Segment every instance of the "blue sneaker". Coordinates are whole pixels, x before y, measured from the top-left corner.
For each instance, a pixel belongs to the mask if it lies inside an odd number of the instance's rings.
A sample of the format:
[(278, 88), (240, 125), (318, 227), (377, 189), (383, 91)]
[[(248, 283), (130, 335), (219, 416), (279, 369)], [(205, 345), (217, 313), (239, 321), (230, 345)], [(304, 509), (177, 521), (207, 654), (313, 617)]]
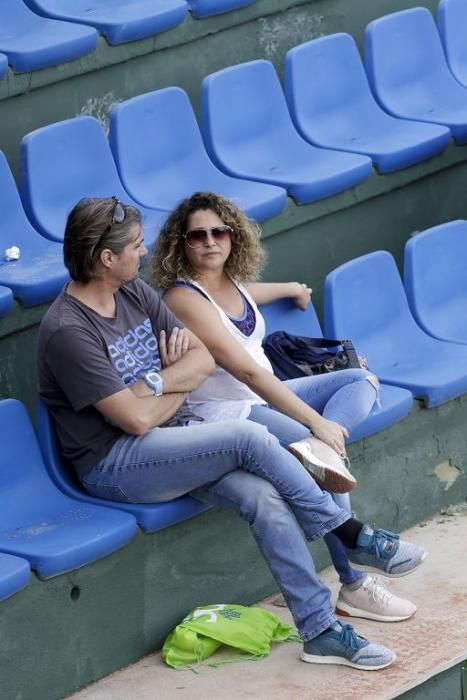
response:
[(304, 648), (300, 658), (307, 663), (330, 664), (339, 664), (362, 670), (377, 670), (387, 667), (396, 659), (396, 655), (390, 650), (383, 646), (375, 644), (358, 635), (351, 625), (342, 625), (338, 620), (331, 628), (313, 639), (304, 643)]
[(427, 556), (427, 551), (417, 545), (400, 540), (399, 536), (382, 529), (373, 529), (365, 523), (358, 537), (356, 549), (346, 548), (347, 555), (355, 569), (371, 572), (383, 573), (386, 577), (403, 577), (418, 568)]

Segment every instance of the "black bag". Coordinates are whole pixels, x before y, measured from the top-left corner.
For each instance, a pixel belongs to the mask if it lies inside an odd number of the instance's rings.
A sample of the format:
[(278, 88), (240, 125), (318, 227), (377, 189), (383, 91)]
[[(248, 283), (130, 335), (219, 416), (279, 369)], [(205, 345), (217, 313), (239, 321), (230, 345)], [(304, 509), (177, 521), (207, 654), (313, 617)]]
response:
[[(274, 373), (279, 379), (284, 380), (354, 368), (361, 368), (360, 362), (351, 340), (339, 340), (320, 338), (312, 338), (292, 335), (283, 331), (277, 331), (268, 335), (263, 342), (263, 348), (265, 353), (272, 365)], [(339, 348), (343, 348), (330, 353), (328, 348)]]

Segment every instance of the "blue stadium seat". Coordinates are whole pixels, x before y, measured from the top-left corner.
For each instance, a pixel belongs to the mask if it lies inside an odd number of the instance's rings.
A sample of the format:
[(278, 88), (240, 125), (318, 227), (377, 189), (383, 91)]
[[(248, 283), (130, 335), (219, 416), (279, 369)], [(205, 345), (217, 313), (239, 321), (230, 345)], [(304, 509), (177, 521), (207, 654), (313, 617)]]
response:
[(3, 54), (0, 54), (0, 79), (3, 78), (6, 73), (8, 69), (8, 61), (7, 57)]
[(15, 261), (0, 260), (0, 284), (9, 287), (25, 307), (49, 301), (54, 298), (69, 278), (68, 272), (64, 265), (62, 248), (60, 244), (44, 239), (30, 224), (24, 212), (15, 182), (4, 155), (0, 151), (0, 210), (2, 214), (0, 222), (0, 251), (15, 245), (20, 248), (20, 258)]
[(71, 3), (67, 0), (28, 0), (30, 7), (40, 14), (45, 16), (89, 25), (98, 29), (100, 33), (104, 34), (110, 45), (119, 44), (140, 39), (168, 30), (183, 22), (189, 9), (185, 0), (111, 0), (75, 0)]
[(380, 108), (371, 92), (355, 41), (349, 34), (340, 33), (316, 39), (291, 49), (287, 54), (285, 62), (285, 92), (292, 117), (298, 130), (305, 139), (317, 146), (364, 154), (371, 157), (379, 171), (383, 173), (395, 171), (431, 157), (444, 149), (452, 138), (448, 128), (436, 125), (397, 119), (389, 115)]
[(439, 225), (416, 235), (407, 242), (405, 249), (404, 276), (404, 285), (411, 310), (419, 325), (428, 333), (437, 338), (467, 345), (467, 221), (460, 220)]
[(31, 572), (29, 563), (24, 559), (4, 553), (0, 553), (0, 601), (9, 597), (23, 588), (29, 581)]
[(287, 188), (290, 194), (299, 204), (324, 198), (342, 191), (364, 181), (372, 171), (371, 160), (364, 156), (315, 148), (302, 139), (293, 126), (278, 76), (272, 64), (263, 59), (226, 68), (208, 76), (203, 80), (201, 102), (203, 136), (210, 155), (219, 167), (234, 176), (266, 182)]
[(370, 84), (375, 95), (384, 109), (397, 117), (445, 125), (449, 127), (454, 138), (459, 143), (467, 143), (467, 90), (453, 76), (447, 64), (440, 38), (432, 14), (425, 8), (414, 8), (385, 16), (373, 21), (367, 26), (365, 34), (365, 64)]
[(452, 72), (458, 81), (467, 87), (467, 43), (465, 37), (465, 33), (467, 25), (467, 4), (466, 0), (441, 0), (438, 6), (438, 11), (437, 20), (439, 33), (443, 44), (448, 64)]
[(382, 382), (406, 388), (431, 407), (467, 392), (467, 346), (436, 340), (425, 333), (416, 323), (411, 314), (402, 282), (393, 257), (386, 251), (377, 251), (345, 263), (328, 274), (325, 283), (325, 331), (336, 337), (348, 337), (352, 339), (358, 352), (367, 356), (369, 365)]
[(38, 437), (45, 464), (51, 478), (59, 489), (69, 497), (91, 504), (102, 505), (132, 514), (136, 519), (140, 527), (147, 532), (157, 531), (188, 519), (209, 509), (209, 506), (187, 495), (165, 503), (153, 504), (134, 504), (122, 503), (95, 498), (87, 494), (79, 483), (72, 466), (64, 462), (59, 452), (53, 423), (50, 415), (43, 401), (39, 398), (37, 406), (38, 426)]
[(134, 97), (114, 107), (111, 114), (110, 142), (123, 185), (133, 198), (144, 205), (171, 210), (184, 198), (196, 191), (215, 191), (233, 200), (251, 217), (259, 222), (275, 216), (284, 208), (287, 199), (285, 190), (271, 185), (230, 177), (216, 168), (207, 155), (192, 106), (185, 92), (176, 86)]
[(96, 31), (88, 27), (54, 20), (42, 17), (32, 11), (23, 0), (9, 0), (0, 4), (0, 50), (7, 55), (9, 63), (15, 72), (27, 72), (55, 65), (78, 58), (94, 50), (97, 44), (98, 36)]
[(0, 440), (2, 447), (0, 454), (0, 551), (20, 556), (28, 560), (41, 578), (47, 578), (79, 567), (109, 554), (127, 544), (134, 536), (137, 526), (135, 518), (129, 514), (90, 504), (83, 504), (61, 493), (48, 476), (34, 431), (24, 406), (18, 400), (6, 399), (0, 402)]
[(228, 12), (232, 10), (238, 9), (252, 4), (257, 0), (187, 0), (194, 18), (201, 19), (210, 16)]
[(0, 286), (0, 318), (6, 314), (7, 314), (12, 306), (13, 302), (13, 295), (12, 290), (6, 287)]
[[(366, 420), (351, 433), (349, 442), (354, 442), (367, 437), (385, 429), (408, 415), (413, 405), (413, 398), (411, 393), (405, 389), (398, 387), (386, 385), (381, 385), (380, 394), (380, 406), (375, 405)], [(305, 312), (300, 310), (291, 299), (284, 299), (262, 306), (261, 311), (265, 319), (267, 333), (281, 330), (292, 334), (318, 338), (323, 336), (317, 315), (311, 303)]]
[(123, 188), (106, 138), (99, 122), (91, 117), (79, 117), (46, 126), (30, 133), (24, 137), (21, 145), (20, 188), (24, 206), (31, 221), (41, 234), (55, 241), (62, 241), (67, 217), (73, 206), (83, 197), (109, 197), (114, 195), (123, 202), (137, 206), (144, 216), (145, 240), (147, 246), (152, 247), (161, 227), (167, 216), (167, 212), (143, 207), (135, 203)]

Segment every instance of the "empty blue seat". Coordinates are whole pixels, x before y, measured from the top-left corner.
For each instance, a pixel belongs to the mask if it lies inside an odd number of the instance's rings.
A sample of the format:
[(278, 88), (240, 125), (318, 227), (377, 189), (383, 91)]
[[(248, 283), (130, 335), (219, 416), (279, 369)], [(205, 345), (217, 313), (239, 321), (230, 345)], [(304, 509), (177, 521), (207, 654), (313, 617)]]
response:
[[(405, 389), (398, 387), (386, 385), (381, 385), (380, 396), (380, 406), (375, 405), (365, 421), (351, 433), (349, 442), (354, 442), (385, 429), (408, 415), (413, 405), (413, 398), (411, 393)], [(296, 335), (301, 335), (311, 337), (322, 337), (322, 331), (315, 311), (311, 303), (305, 312), (300, 310), (291, 299), (283, 299), (261, 307), (261, 311), (264, 316), (268, 333), (280, 330)]]
[(0, 79), (5, 75), (8, 69), (8, 60), (7, 58), (4, 54), (0, 54)]
[(12, 306), (13, 302), (13, 295), (12, 290), (6, 287), (0, 286), (0, 317), (4, 316), (9, 311)]
[(404, 276), (404, 285), (412, 312), (419, 325), (430, 335), (443, 340), (467, 344), (467, 221), (459, 220), (437, 226), (416, 235), (407, 242), (405, 249)]
[(438, 14), (437, 19), (439, 32), (444, 48), (448, 64), (452, 72), (458, 81), (467, 87), (467, 43), (465, 37), (465, 29), (467, 25), (467, 4), (466, 0), (441, 0), (438, 6)]
[(369, 365), (382, 382), (406, 388), (417, 397), (424, 399), (429, 408), (467, 392), (467, 346), (440, 341), (426, 334), (416, 323), (411, 314), (402, 282), (393, 257), (386, 251), (377, 251), (345, 263), (328, 274), (325, 283), (325, 332), (337, 337), (348, 337), (352, 339), (358, 352), (367, 356)]
[(25, 557), (41, 578), (47, 578), (79, 567), (109, 554), (127, 544), (133, 537), (137, 528), (136, 520), (131, 514), (80, 502), (61, 493), (51, 480), (45, 467), (36, 437), (24, 406), (13, 398), (0, 401), (0, 442), (2, 446), (0, 453), (0, 551)]
[(365, 30), (365, 66), (374, 93), (384, 109), (397, 117), (445, 125), (449, 127), (453, 136), (458, 143), (465, 143), (467, 139), (467, 90), (453, 76), (447, 64), (440, 38), (432, 14), (426, 8), (414, 8), (382, 17), (370, 23)]
[(4, 553), (0, 553), (0, 600), (6, 599), (23, 588), (29, 581), (31, 572), (29, 563), (24, 559)]
[(349, 34), (340, 33), (316, 39), (291, 49), (286, 55), (285, 66), (285, 92), (292, 117), (298, 130), (305, 139), (318, 146), (365, 154), (371, 157), (380, 172), (390, 172), (406, 167), (435, 155), (446, 147), (452, 135), (446, 127), (394, 118), (381, 109), (372, 95), (355, 41)]
[(203, 136), (209, 153), (219, 167), (234, 176), (266, 182), (287, 188), (292, 197), (299, 203), (311, 202), (340, 192), (365, 180), (372, 171), (371, 160), (364, 156), (315, 148), (304, 140), (296, 131), (291, 120), (284, 95), (275, 69), (269, 61), (258, 60), (228, 68), (208, 76), (203, 80), (201, 102)]
[(78, 58), (95, 49), (98, 37), (96, 30), (85, 26), (63, 22), (42, 17), (30, 10), (23, 0), (10, 0), (1, 3), (0, 16), (0, 50), (7, 55), (9, 63), (16, 72), (30, 71), (55, 65)]
[(115, 196), (123, 202), (137, 206), (144, 216), (145, 241), (148, 248), (153, 245), (162, 224), (167, 216), (167, 212), (146, 208), (135, 203), (122, 187), (109, 145), (99, 122), (91, 117), (78, 117), (41, 128), (25, 136), (21, 145), (20, 188), (24, 206), (31, 221), (44, 236), (56, 241), (63, 241), (64, 231), (68, 213), (82, 197), (108, 197)]
[(123, 185), (133, 198), (144, 205), (171, 210), (184, 198), (196, 191), (215, 191), (233, 200), (251, 217), (258, 221), (263, 221), (279, 213), (287, 203), (286, 191), (279, 187), (230, 177), (216, 168), (207, 155), (192, 106), (185, 92), (176, 86), (132, 98), (114, 107), (111, 114), (110, 142)]
[(188, 8), (185, 0), (111, 0), (75, 0), (71, 3), (67, 0), (28, 0), (30, 7), (40, 14), (50, 17), (89, 25), (98, 29), (100, 33), (104, 34), (110, 44), (114, 45), (144, 38), (167, 30), (183, 22), (187, 14)]
[(38, 437), (46, 467), (52, 480), (61, 491), (68, 496), (86, 503), (102, 505), (130, 513), (135, 517), (140, 527), (148, 532), (153, 532), (170, 526), (188, 519), (207, 510), (209, 506), (187, 495), (165, 503), (153, 504), (132, 504), (95, 498), (87, 494), (79, 483), (72, 466), (64, 462), (59, 452), (55, 431), (51, 417), (43, 401), (38, 399)]
[(39, 235), (29, 222), (24, 212), (15, 182), (4, 155), (0, 151), (0, 209), (2, 213), (0, 221), (0, 251), (15, 245), (20, 248), (20, 259), (13, 261), (0, 260), (0, 284), (10, 288), (23, 305), (28, 306), (45, 302), (54, 298), (69, 278), (68, 272), (63, 263), (62, 246)]
[(228, 12), (232, 10), (237, 9), (253, 4), (256, 0), (187, 0), (193, 15), (196, 19), (201, 19), (210, 16)]

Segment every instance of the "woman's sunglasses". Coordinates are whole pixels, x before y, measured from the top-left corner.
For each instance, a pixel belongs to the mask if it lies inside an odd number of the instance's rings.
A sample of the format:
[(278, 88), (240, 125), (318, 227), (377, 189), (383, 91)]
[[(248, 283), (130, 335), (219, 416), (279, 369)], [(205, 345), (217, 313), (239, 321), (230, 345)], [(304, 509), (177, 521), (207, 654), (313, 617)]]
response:
[(206, 243), (209, 235), (211, 236), (214, 241), (223, 241), (232, 233), (233, 229), (227, 225), (221, 225), (210, 228), (200, 228), (187, 231), (183, 236), (187, 245), (191, 248), (198, 248)]

